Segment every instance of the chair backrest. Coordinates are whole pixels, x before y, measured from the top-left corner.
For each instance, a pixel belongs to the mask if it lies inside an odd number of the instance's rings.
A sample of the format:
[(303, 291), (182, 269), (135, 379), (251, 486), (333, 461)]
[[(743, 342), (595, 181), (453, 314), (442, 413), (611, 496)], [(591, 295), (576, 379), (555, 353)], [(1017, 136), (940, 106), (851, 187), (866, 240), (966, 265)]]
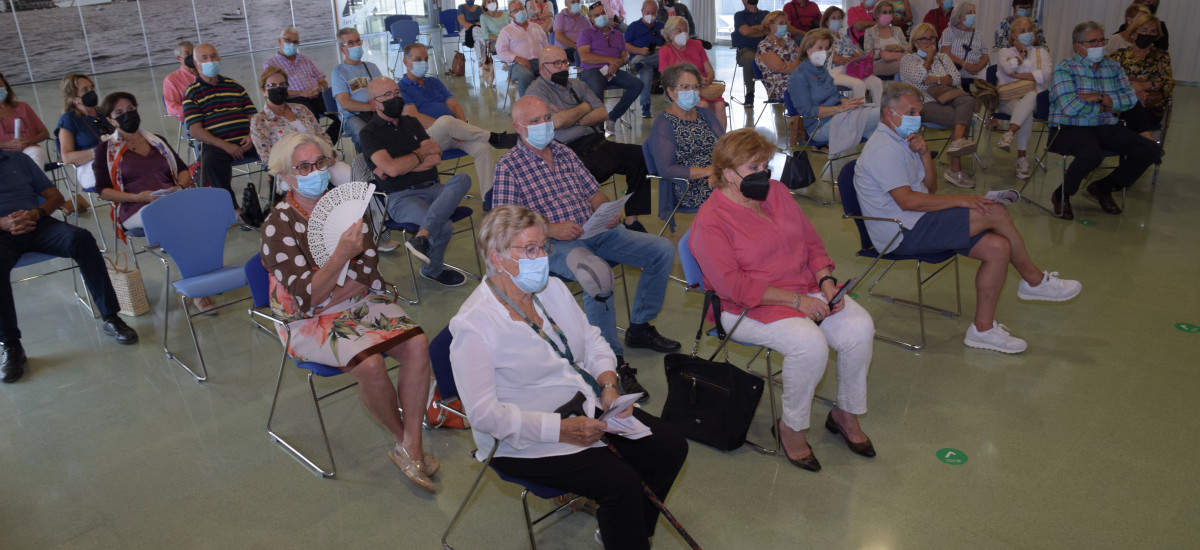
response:
[(355, 181), (374, 182), (374, 175), (364, 155), (360, 154), (352, 158), (351, 167), (351, 181)]
[[(854, 184), (854, 176), (857, 159), (845, 164), (838, 177), (838, 185), (844, 213), (848, 216), (862, 216), (862, 210), (857, 195), (857, 191)], [(864, 220), (856, 219), (854, 221), (859, 234), (861, 250), (871, 250), (874, 246), (870, 239)]]
[(322, 98), (324, 103), (325, 109), (327, 113), (336, 113), (338, 110), (338, 106), (334, 97), (332, 87), (322, 89)]
[(751, 64), (754, 78), (760, 80), (764, 78), (764, 76), (761, 69), (757, 63), (752, 61)]
[(230, 192), (220, 188), (194, 188), (176, 192), (153, 201), (141, 210), (147, 242), (160, 245), (171, 256), (183, 277), (187, 278), (219, 269), (224, 266), (224, 250), (228, 230), (237, 220)]
[(458, 9), (444, 9), (439, 14), (439, 22), (444, 29), (444, 36), (455, 36), (461, 29), (457, 16), (458, 14)]
[(419, 24), (411, 19), (405, 20), (395, 20), (387, 27), (391, 35), (402, 47), (412, 43), (416, 42), (419, 34)]
[(784, 101), (785, 111), (786, 116), (798, 116), (799, 114), (798, 110), (796, 109), (791, 100), (790, 91), (785, 89), (784, 97)]
[(989, 83), (994, 86), (998, 86), (998, 65), (989, 65), (986, 70), (985, 80)]
[(246, 262), (244, 269), (245, 276), (249, 287), (254, 308), (261, 308), (269, 305), (269, 278), (267, 269), (262, 265), (261, 253), (255, 255)]
[(450, 348), (453, 337), (448, 326), (440, 331), (434, 339), (430, 342), (429, 351), (431, 366), (437, 385), (440, 394), (443, 399), (447, 400), (457, 397), (457, 391), (450, 359)]
[(678, 256), (683, 270), (686, 283), (690, 288), (694, 288), (705, 289), (702, 279), (702, 272), (698, 263), (695, 259), (689, 248), (690, 236), (690, 229), (683, 234), (678, 244)]

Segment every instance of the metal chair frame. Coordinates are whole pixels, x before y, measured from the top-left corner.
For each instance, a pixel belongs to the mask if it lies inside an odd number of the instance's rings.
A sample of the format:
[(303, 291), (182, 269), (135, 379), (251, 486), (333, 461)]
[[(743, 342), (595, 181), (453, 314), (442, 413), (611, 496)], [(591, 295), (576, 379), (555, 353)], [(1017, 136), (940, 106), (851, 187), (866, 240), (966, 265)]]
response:
[[(1060, 182), (1065, 182), (1066, 171), (1068, 170), (1068, 158), (1073, 155), (1050, 150), (1060, 134), (1056, 131), (1060, 125), (1047, 123), (1045, 132), (1054, 134), (1048, 140), (1043, 154), (1047, 157), (1051, 155), (1056, 155), (1060, 158), (1062, 169)], [(1025, 191), (1032, 178), (1028, 178), (1022, 185), (1018, 191), (1023, 202), (1034, 206), (1053, 217), (1059, 217), (1062, 212), (1056, 212), (1052, 207), (1048, 208), (1042, 204), (1026, 196)], [(1084, 188), (1095, 172), (1102, 170), (1112, 171), (1118, 167), (1114, 165), (1106, 165), (1102, 162), (1099, 166), (1080, 183), (1080, 187)], [(1108, 150), (1103, 151), (1105, 159), (1119, 156), (1120, 152)], [(1124, 208), (1126, 200), (1126, 190), (1122, 188), (1121, 207)], [(1048, 169), (1046, 169), (1047, 175), (1049, 175)]]
[[(383, 203), (384, 218), (382, 225), (391, 230), (399, 230), (402, 241), (406, 240), (409, 233), (416, 234), (411, 228), (412, 224), (404, 224), (391, 220), (387, 213), (390, 200), (390, 195), (376, 190), (375, 194)], [(459, 206), (451, 216), (451, 222), (456, 223), (463, 220), (467, 220), (467, 227), (455, 230), (451, 236), (468, 232), (472, 239), (472, 250), (475, 250), (476, 233), (473, 218), (473, 213), (469, 207)], [(420, 292), (417, 280), (418, 276), (411, 250), (405, 246), (405, 251), (410, 269), (410, 274), (412, 278), (413, 298), (409, 298), (399, 294), (399, 298), (411, 304), (416, 304), (420, 302)], [(478, 272), (473, 272), (446, 262), (444, 266), (459, 272), (468, 277), (477, 280), (481, 280), (481, 275), (484, 271), (478, 253), (474, 253), (477, 264)], [(376, 235), (377, 245), (382, 236), (382, 232)]]

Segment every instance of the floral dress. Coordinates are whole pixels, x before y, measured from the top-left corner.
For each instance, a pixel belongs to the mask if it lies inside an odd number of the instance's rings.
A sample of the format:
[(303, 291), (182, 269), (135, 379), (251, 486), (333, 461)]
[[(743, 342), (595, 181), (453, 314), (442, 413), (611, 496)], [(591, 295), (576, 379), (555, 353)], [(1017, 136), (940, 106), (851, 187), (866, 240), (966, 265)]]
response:
[[(364, 252), (353, 260), (347, 273), (347, 280), (357, 280), (365, 284), (369, 290), (360, 295), (337, 304), (329, 304), (330, 298), (319, 304), (314, 304), (311, 296), (312, 282), (318, 268), (310, 252), (307, 229), (308, 217), (286, 201), (278, 203), (264, 224), (262, 243), (262, 261), (269, 274), (271, 307), (279, 316), (297, 319), (290, 322), (292, 335), (288, 353), (298, 361), (319, 363), (348, 370), (368, 356), (385, 351), (423, 331), (402, 308), (382, 295), (384, 281), (378, 271), (378, 258), (368, 225), (363, 224)], [(287, 343), (287, 332), (281, 325), (277, 330), (282, 341)]]
[(791, 63), (799, 57), (800, 53), (799, 48), (793, 40), (787, 39), (776, 40), (769, 38), (762, 40), (759, 44), (755, 61), (763, 76), (763, 82), (770, 100), (777, 101), (782, 99), (786, 90), (790, 74), (770, 71), (760, 58), (765, 53), (770, 52), (775, 54), (785, 63)]
[[(674, 131), (675, 155), (675, 163), (682, 166), (693, 167), (704, 167), (712, 164), (712, 152), (718, 137), (714, 132), (708, 121), (703, 116), (697, 116), (696, 120), (687, 120), (679, 118), (666, 111), (663, 116), (671, 123)], [(681, 207), (686, 209), (697, 208), (706, 201), (713, 191), (708, 182), (708, 177), (689, 181), (685, 192), (682, 182), (676, 182), (676, 194), (683, 193)]]
[(1156, 47), (1151, 47), (1143, 59), (1137, 59), (1130, 48), (1119, 49), (1107, 56), (1116, 61), (1122, 66), (1127, 77), (1131, 80), (1136, 80), (1155, 83), (1155, 93), (1151, 93), (1143, 105), (1150, 110), (1157, 119), (1162, 117), (1166, 107), (1166, 99), (1171, 97), (1173, 91), (1174, 83), (1169, 53)]

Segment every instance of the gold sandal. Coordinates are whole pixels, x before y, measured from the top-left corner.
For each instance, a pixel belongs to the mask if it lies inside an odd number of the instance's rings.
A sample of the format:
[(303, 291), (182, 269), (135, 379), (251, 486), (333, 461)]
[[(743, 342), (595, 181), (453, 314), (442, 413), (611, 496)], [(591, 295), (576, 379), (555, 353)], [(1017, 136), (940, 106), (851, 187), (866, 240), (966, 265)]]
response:
[(427, 476), (433, 476), (440, 470), (440, 464), (436, 457), (432, 453), (424, 452), (422, 469), (423, 473)]
[(401, 470), (404, 475), (413, 483), (425, 491), (432, 493), (436, 493), (436, 488), (432, 481), (423, 473), (423, 467), (422, 462), (413, 460), (402, 446), (398, 445), (388, 453), (391, 459)]

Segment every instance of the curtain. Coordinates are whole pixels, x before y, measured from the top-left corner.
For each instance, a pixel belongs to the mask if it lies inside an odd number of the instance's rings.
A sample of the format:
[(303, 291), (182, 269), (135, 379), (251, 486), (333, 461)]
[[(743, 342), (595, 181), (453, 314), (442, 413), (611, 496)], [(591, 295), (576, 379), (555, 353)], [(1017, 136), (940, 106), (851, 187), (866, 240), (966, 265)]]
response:
[(687, 5), (692, 15), (695, 24), (697, 28), (693, 31), (701, 38), (711, 41), (715, 40), (716, 32), (716, 2), (713, 0), (689, 0), (682, 3)]

